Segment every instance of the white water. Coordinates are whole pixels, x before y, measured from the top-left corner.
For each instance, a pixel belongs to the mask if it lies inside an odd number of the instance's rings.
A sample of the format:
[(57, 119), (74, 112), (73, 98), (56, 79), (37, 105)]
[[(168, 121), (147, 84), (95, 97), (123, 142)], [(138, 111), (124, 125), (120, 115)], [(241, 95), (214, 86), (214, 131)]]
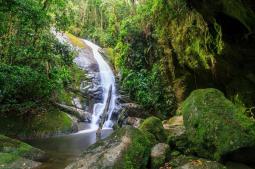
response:
[[(100, 47), (89, 41), (88, 40), (84, 40), (87, 45), (92, 48), (94, 57), (98, 64), (99, 68), (100, 84), (103, 89), (103, 96), (102, 94), (103, 99), (102, 103), (98, 103), (94, 104), (92, 117), (91, 128), (98, 128), (98, 125), (104, 112), (104, 109), (106, 109), (108, 95), (111, 94), (111, 98), (107, 114), (108, 118), (105, 122), (103, 126), (103, 128), (111, 128), (113, 124), (112, 120), (111, 122), (111, 117), (114, 109), (116, 105), (116, 93), (115, 78), (114, 74), (112, 70), (101, 54), (99, 53), (98, 49), (100, 49)], [(111, 93), (109, 93), (111, 87), (113, 88), (112, 89)]]

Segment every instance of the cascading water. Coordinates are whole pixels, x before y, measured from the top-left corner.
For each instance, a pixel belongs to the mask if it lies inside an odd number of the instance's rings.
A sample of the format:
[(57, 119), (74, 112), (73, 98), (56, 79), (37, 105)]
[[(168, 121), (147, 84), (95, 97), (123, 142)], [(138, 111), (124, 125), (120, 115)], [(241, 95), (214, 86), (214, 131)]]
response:
[[(105, 128), (111, 128), (113, 124), (112, 120), (111, 122), (111, 117), (114, 109), (116, 105), (116, 93), (115, 78), (114, 74), (112, 70), (98, 50), (100, 47), (91, 42), (87, 40), (84, 40), (87, 45), (93, 50), (93, 53), (94, 57), (98, 64), (99, 68), (100, 84), (103, 90), (102, 99), (102, 103), (98, 103), (94, 104), (93, 112), (92, 117), (91, 128), (98, 128), (102, 116), (103, 116), (105, 112), (108, 116), (103, 126)], [(108, 110), (107, 111), (107, 112), (104, 111)]]
[[(87, 92), (89, 97), (89, 89), (92, 89), (92, 94), (99, 97), (94, 100), (90, 100), (94, 105), (93, 117), (91, 126), (92, 127), (88, 128), (87, 123), (81, 122), (83, 126), (80, 131), (76, 133), (55, 137), (31, 140), (30, 139), (28, 143), (34, 146), (43, 150), (47, 155), (48, 159), (42, 163), (41, 169), (49, 168), (60, 169), (65, 168), (70, 162), (79, 157), (87, 148), (89, 146), (95, 143), (99, 139), (103, 139), (109, 136), (113, 131), (112, 127), (113, 123), (111, 120), (111, 117), (115, 108), (118, 107), (116, 103), (117, 98), (116, 93), (115, 78), (113, 72), (110, 67), (98, 51), (99, 47), (91, 42), (84, 40), (87, 46), (91, 47), (92, 51), (88, 48), (83, 49), (79, 48), (71, 43), (68, 37), (64, 33), (56, 32), (53, 27), (52, 32), (58, 39), (61, 43), (65, 44), (69, 44), (72, 49), (78, 52), (78, 56), (73, 60), (81, 69), (86, 70), (89, 79), (91, 80), (81, 85), (81, 90)], [(98, 137), (97, 128), (98, 130), (100, 120), (102, 115), (108, 115), (107, 119), (105, 119), (101, 122), (104, 122), (103, 130), (100, 131), (100, 138)], [(81, 97), (73, 97), (73, 105), (81, 109), (83, 108), (83, 103), (79, 98)], [(103, 89), (103, 93), (98, 95), (97, 94), (93, 93), (94, 86), (96, 86)], [(101, 103), (94, 103), (95, 100), (101, 100)], [(86, 104), (85, 105), (87, 108), (92, 105)], [(88, 111), (91, 111), (90, 107)]]

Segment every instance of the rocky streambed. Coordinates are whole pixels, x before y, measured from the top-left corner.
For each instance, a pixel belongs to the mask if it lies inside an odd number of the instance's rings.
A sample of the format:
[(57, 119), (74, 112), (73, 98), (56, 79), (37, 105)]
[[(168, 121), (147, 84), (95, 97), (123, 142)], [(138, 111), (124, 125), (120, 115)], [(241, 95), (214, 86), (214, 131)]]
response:
[(143, 169), (147, 168), (152, 169), (245, 169), (251, 169), (255, 167), (255, 160), (254, 141), (255, 135), (254, 131), (255, 121), (245, 115), (245, 109), (239, 105), (236, 105), (224, 97), (224, 94), (215, 89), (202, 89), (192, 92), (190, 95), (179, 108), (179, 115), (162, 122), (161, 120), (155, 117), (150, 117), (146, 119), (142, 120), (140, 124), (136, 123), (135, 127), (128, 125), (117, 130), (109, 137), (104, 140), (100, 141), (87, 149), (76, 161), (66, 167), (66, 169), (106, 169), (110, 168), (129, 169), (133, 168), (138, 169)]

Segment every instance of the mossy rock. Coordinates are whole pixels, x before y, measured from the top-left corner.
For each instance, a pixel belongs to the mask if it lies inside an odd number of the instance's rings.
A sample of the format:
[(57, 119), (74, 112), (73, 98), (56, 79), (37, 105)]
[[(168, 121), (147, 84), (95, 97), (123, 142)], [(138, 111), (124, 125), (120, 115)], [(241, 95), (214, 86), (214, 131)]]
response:
[(140, 130), (146, 133), (149, 133), (155, 137), (156, 141), (161, 142), (166, 142), (166, 133), (164, 128), (163, 127), (161, 120), (158, 118), (153, 116), (151, 117), (150, 117), (144, 120), (144, 121), (139, 128), (140, 128)]
[(183, 116), (174, 116), (164, 123), (163, 125), (167, 133), (167, 143), (170, 145), (171, 149), (171, 150), (181, 152), (185, 154), (189, 152), (189, 143), (187, 139), (186, 132), (183, 121)]
[(156, 144), (152, 149), (151, 154), (151, 165), (150, 163), (151, 169), (159, 169), (163, 164), (164, 166), (165, 161), (170, 157), (170, 148), (168, 144), (162, 143), (158, 143), (160, 144)]
[(232, 102), (225, 98), (223, 93), (216, 89), (210, 89), (202, 89), (193, 91), (189, 97), (185, 100), (181, 106), (180, 111), (182, 112), (184, 119), (184, 124), (186, 128), (187, 140), (191, 142), (193, 151), (200, 156), (216, 160), (220, 160), (222, 156), (226, 154), (245, 147), (255, 147), (255, 122), (244, 114), (245, 108), (233, 104)]
[(65, 133), (71, 133), (78, 130), (76, 130), (75, 122), (64, 112), (60, 111), (60, 110), (53, 107), (48, 107), (48, 111), (46, 112), (39, 113), (36, 115), (32, 116), (29, 120), (24, 121), (24, 119), (14, 116), (16, 117), (1, 117), (0, 120), (2, 124), (0, 128), (0, 134), (25, 139), (40, 138), (44, 138)]
[(38, 163), (32, 161), (39, 161), (45, 159), (46, 157), (44, 152), (27, 144), (17, 140), (6, 137), (7, 136), (0, 135), (0, 169), (1, 167), (6, 168), (12, 168), (8, 166), (15, 166), (16, 162), (20, 162), (21, 161), (25, 162), (25, 161), (32, 165), (34, 165)]
[(226, 167), (219, 163), (215, 161), (212, 161), (200, 158), (189, 156), (187, 156), (181, 155), (171, 160), (168, 165), (173, 169), (226, 169)]
[(144, 133), (143, 133), (138, 129), (127, 126), (129, 127), (121, 128), (114, 132), (111, 136), (104, 140), (100, 141), (88, 148), (88, 149), (82, 156), (82, 157), (72, 164), (65, 169), (83, 169), (87, 168), (94, 169), (145, 169), (149, 159), (151, 146), (153, 145), (151, 143)]

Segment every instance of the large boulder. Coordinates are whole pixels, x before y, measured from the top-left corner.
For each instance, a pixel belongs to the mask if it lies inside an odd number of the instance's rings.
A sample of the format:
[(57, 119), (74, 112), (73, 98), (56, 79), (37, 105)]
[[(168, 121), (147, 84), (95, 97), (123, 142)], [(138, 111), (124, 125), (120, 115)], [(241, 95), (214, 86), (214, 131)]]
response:
[(137, 169), (141, 169), (145, 168), (148, 162), (150, 154), (150, 150), (152, 146), (150, 142), (145, 135), (138, 129), (130, 127), (127, 127), (119, 129), (106, 139), (99, 142), (89, 148), (77, 161), (65, 168), (68, 169), (125, 169), (131, 169), (129, 168)]
[(223, 93), (216, 89), (201, 89), (192, 92), (190, 96), (185, 100), (181, 106), (180, 110), (183, 115), (185, 124), (187, 137), (189, 142), (191, 142), (193, 151), (200, 156), (216, 160), (220, 160), (223, 156), (234, 151), (238, 150), (242, 148), (251, 147), (255, 147), (255, 122), (244, 114), (245, 108), (233, 104), (232, 102), (225, 98)]
[(151, 153), (151, 165), (150, 163), (151, 169), (159, 169), (169, 157), (170, 152), (170, 148), (168, 144), (163, 143), (159, 143), (157, 144), (152, 148)]
[(9, 169), (22, 169), (33, 168), (37, 167), (41, 164), (39, 161), (45, 160), (46, 156), (44, 152), (29, 145), (20, 141), (6, 137), (7, 136), (0, 135), (0, 168)]
[(166, 142), (166, 133), (164, 127), (163, 129), (163, 125), (160, 119), (156, 117), (152, 116), (153, 117), (150, 117), (144, 120), (144, 122), (140, 125), (139, 129), (140, 128), (143, 132), (148, 133), (154, 136), (156, 141), (159, 142)]

